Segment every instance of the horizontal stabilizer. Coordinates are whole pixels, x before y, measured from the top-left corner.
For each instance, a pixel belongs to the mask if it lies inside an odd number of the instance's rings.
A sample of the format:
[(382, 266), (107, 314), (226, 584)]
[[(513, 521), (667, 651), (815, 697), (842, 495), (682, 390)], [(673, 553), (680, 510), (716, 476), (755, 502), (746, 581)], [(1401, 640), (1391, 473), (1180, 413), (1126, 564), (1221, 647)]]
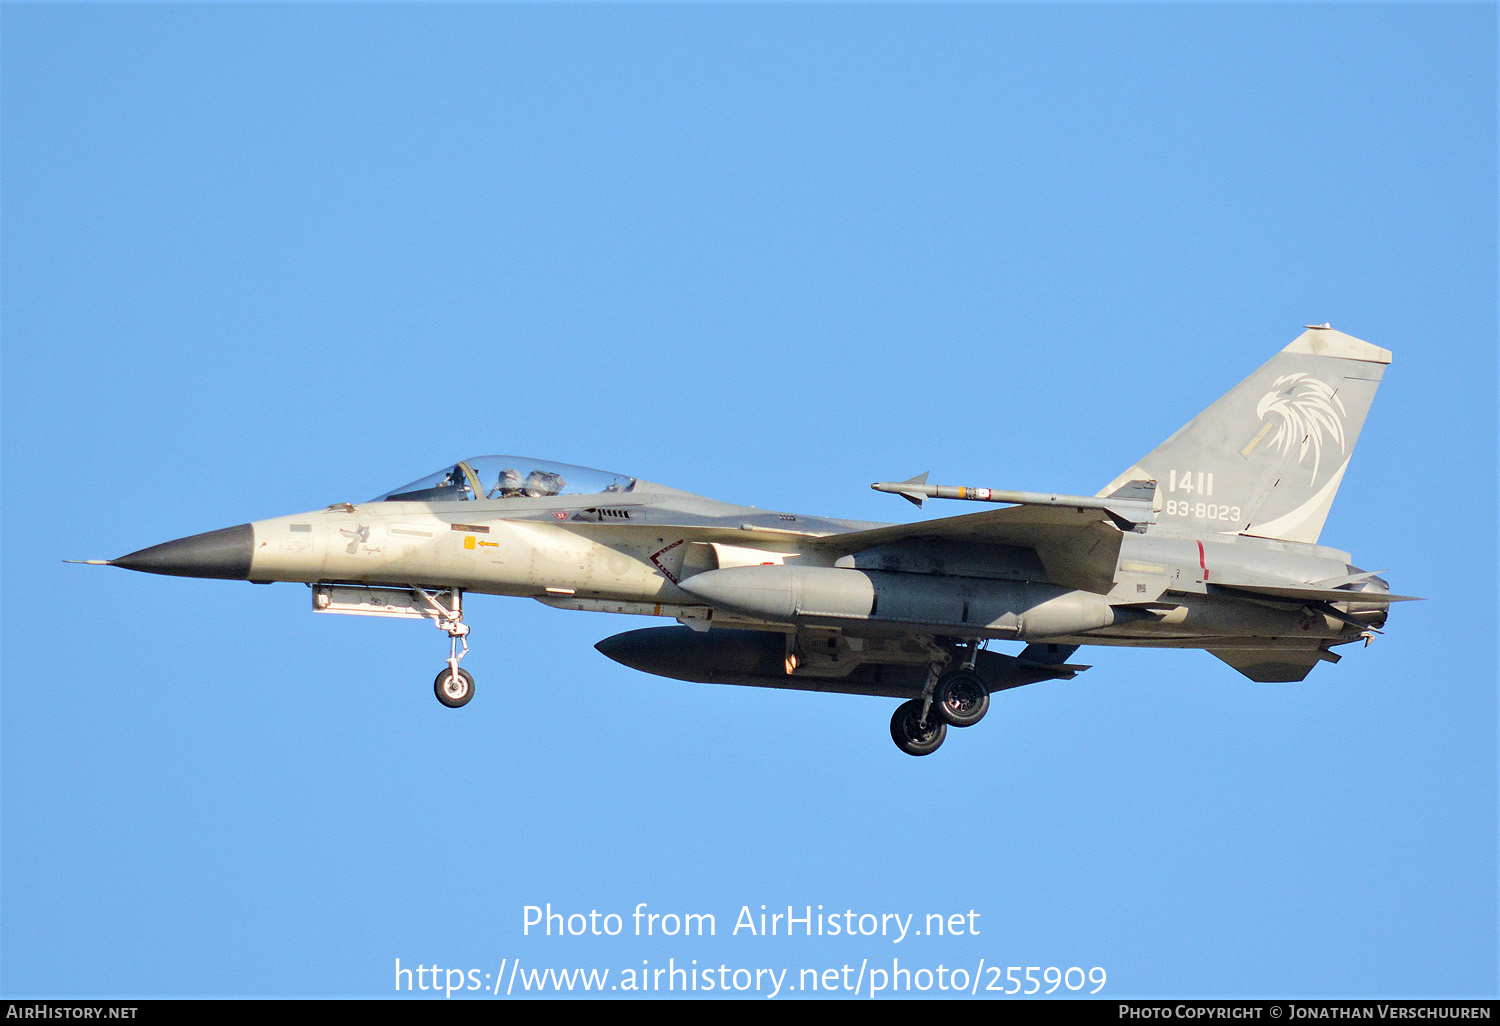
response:
[(1423, 601), (1421, 597), (1398, 595), (1375, 591), (1361, 592), (1286, 583), (1258, 584), (1228, 584), (1213, 582), (1208, 585), (1210, 593), (1219, 590), (1229, 591), (1280, 599), (1315, 602), (1350, 602), (1374, 604), (1407, 601)]
[(1381, 570), (1379, 571), (1364, 571), (1340, 577), (1332, 578), (1310, 583), (1309, 587), (1329, 589), (1341, 588), (1347, 585), (1361, 582), (1376, 577), (1380, 574), (1389, 571)]

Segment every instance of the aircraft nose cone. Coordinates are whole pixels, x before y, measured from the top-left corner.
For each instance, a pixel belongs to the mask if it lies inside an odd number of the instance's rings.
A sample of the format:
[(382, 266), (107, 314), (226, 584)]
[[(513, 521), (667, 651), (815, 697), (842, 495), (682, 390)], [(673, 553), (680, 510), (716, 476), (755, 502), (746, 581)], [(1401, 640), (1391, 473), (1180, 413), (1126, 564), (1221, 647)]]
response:
[(109, 561), (110, 565), (150, 573), (192, 577), (246, 580), (249, 576), (253, 551), (254, 528), (249, 523), (187, 537), (152, 546)]

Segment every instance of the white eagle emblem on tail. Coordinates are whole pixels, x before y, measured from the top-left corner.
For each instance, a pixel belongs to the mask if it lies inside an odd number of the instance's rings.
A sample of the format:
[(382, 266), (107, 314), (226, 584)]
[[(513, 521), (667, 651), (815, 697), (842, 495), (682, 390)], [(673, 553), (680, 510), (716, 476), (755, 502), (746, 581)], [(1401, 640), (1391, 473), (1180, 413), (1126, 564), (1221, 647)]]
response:
[(1305, 373), (1298, 372), (1277, 377), (1272, 388), (1257, 404), (1256, 413), (1263, 421), (1275, 417), (1275, 430), (1269, 441), (1283, 456), (1299, 445), (1298, 464), (1303, 463), (1310, 451), (1313, 457), (1312, 480), (1316, 481), (1325, 439), (1337, 443), (1340, 452), (1344, 452), (1345, 442), (1343, 421), (1346, 411), (1333, 386)]

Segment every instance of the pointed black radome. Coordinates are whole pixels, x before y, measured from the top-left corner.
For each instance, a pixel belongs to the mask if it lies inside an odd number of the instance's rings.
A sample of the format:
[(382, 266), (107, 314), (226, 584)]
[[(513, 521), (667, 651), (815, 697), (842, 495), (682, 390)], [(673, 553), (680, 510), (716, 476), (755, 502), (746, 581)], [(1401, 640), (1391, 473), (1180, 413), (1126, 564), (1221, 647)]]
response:
[(183, 538), (152, 546), (109, 561), (110, 565), (143, 572), (179, 576), (244, 580), (249, 577), (253, 548), (254, 529), (249, 523)]

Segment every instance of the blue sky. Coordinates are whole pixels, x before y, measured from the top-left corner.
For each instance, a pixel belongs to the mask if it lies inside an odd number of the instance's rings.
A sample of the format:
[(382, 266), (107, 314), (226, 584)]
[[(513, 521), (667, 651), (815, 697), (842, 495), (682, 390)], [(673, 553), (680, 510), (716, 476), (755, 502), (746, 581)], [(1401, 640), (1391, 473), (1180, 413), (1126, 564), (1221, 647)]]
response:
[[(4, 5), (3, 26), (3, 481), (3, 690), (0, 695), (0, 988), (7, 996), (390, 995), (401, 966), (625, 969), (667, 963), (792, 970), (868, 965), (1104, 967), (1106, 996), (1493, 996), (1496, 992), (1496, 17), (1493, 5), (141, 5)], [(935, 482), (1091, 493), (1302, 331), (1324, 321), (1396, 354), (1322, 538), (1427, 602), (1398, 607), (1383, 638), (1297, 685), (1254, 685), (1205, 653), (1087, 649), (1088, 674), (998, 695), (986, 722), (918, 761), (889, 744), (889, 701), (681, 684), (610, 664), (592, 642), (651, 622), (478, 596), (469, 605), (477, 699), (456, 715), (430, 695), (446, 643), (430, 627), (310, 615), (305, 588), (166, 578), (61, 563), (383, 492), (462, 456), (508, 451), (606, 468), (769, 509), (905, 520), (911, 507), (866, 485), (931, 470)], [(978, 936), (846, 939), (732, 936), (737, 912), (762, 905), (883, 914), (978, 912)], [(525, 937), (524, 906), (715, 914), (714, 938)]]

